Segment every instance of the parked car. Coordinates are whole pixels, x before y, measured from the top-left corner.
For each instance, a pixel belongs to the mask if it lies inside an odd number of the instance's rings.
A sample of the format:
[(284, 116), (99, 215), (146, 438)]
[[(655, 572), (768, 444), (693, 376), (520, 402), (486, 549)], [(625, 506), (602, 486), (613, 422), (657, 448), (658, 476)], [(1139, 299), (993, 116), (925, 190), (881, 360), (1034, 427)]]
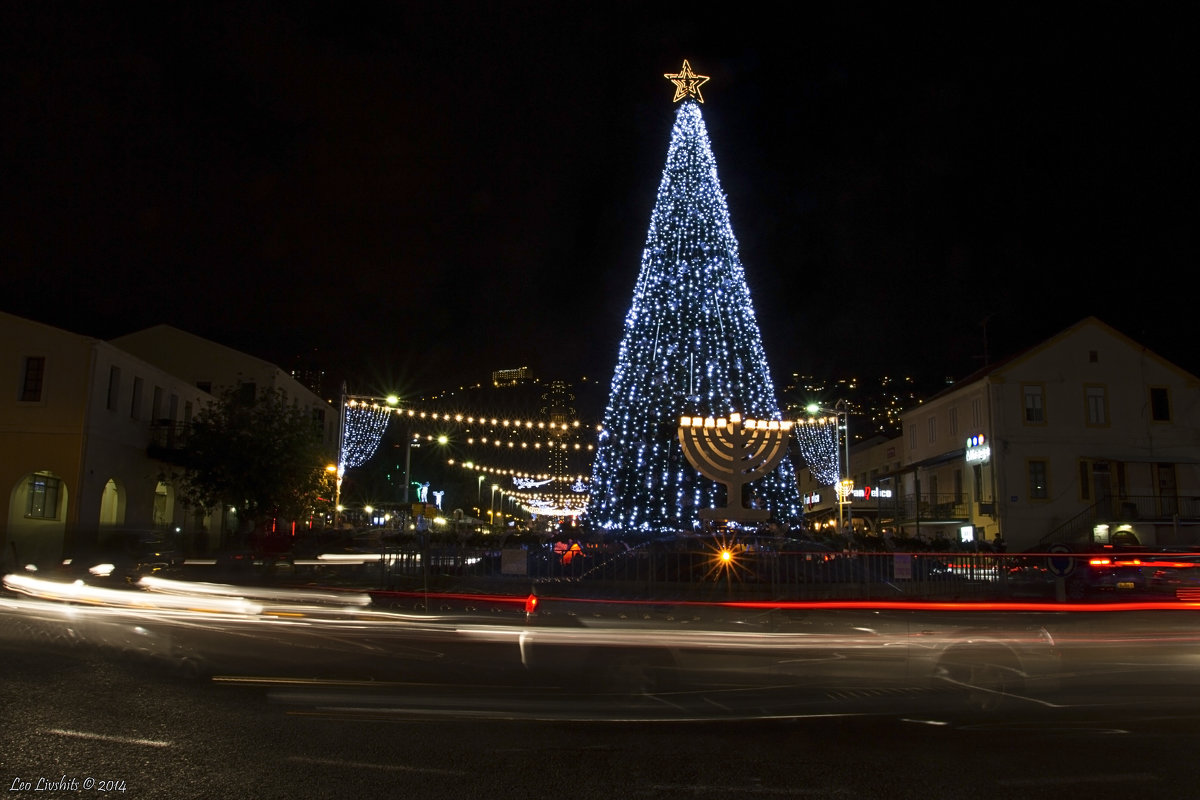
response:
[(1167, 551), (1145, 560), (1142, 568), (1147, 575), (1147, 588), (1153, 592), (1172, 594), (1183, 599), (1200, 599), (1200, 553), (1190, 552)]
[(143, 575), (157, 573), (182, 564), (185, 556), (180, 534), (161, 530), (117, 530), (100, 532), (96, 542), (78, 547), (63, 563), (66, 573), (91, 580), (104, 579), (115, 582), (130, 582)]

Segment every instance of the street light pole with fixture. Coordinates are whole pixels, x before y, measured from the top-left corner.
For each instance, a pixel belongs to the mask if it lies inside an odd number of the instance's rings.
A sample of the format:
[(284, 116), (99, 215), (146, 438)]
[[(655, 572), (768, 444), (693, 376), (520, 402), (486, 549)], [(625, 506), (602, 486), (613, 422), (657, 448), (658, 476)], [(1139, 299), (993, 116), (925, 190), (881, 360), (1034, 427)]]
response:
[[(487, 506), (487, 524), (491, 525), (493, 534), (496, 533), (496, 489), (500, 488), (499, 483), (492, 483), (492, 499), (491, 504)], [(504, 501), (504, 492), (500, 493), (500, 501)]]

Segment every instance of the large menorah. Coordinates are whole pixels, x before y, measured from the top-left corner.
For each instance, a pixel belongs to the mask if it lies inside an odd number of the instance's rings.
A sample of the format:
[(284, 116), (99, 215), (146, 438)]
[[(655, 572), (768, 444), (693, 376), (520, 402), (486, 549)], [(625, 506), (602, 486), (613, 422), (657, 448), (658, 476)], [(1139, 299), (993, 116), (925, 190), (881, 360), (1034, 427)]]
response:
[(689, 462), (705, 477), (725, 485), (727, 490), (726, 507), (720, 508), (700, 509), (701, 519), (724, 519), (740, 521), (760, 521), (769, 519), (770, 513), (766, 508), (745, 508), (743, 494), (745, 485), (768, 474), (779, 465), (787, 451), (787, 443), (792, 423), (788, 421), (742, 419), (740, 414), (732, 412), (728, 420), (721, 418), (683, 417), (680, 422), (679, 437), (683, 451)]

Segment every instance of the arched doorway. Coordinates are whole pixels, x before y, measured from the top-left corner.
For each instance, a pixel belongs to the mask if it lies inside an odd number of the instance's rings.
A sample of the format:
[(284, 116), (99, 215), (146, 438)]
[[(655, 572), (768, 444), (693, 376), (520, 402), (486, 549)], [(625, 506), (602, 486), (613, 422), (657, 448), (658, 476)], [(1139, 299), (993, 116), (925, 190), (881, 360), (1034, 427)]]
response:
[(161, 481), (156, 484), (154, 500), (153, 519), (154, 527), (170, 527), (174, 521), (174, 488)]
[(47, 567), (58, 563), (62, 558), (69, 497), (66, 484), (59, 475), (49, 471), (39, 471), (26, 474), (11, 488), (7, 526), (7, 539), (0, 562), (15, 569), (31, 564)]
[(112, 528), (123, 524), (125, 517), (125, 490), (115, 479), (109, 479), (105, 485), (102, 495), (98, 522), (101, 528)]

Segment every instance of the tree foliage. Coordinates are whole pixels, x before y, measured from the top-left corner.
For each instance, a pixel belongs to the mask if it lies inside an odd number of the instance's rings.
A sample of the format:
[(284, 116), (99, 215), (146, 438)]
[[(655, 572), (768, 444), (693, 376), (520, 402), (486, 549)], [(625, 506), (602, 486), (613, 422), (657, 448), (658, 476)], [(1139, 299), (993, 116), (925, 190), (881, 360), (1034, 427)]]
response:
[(331, 457), (323, 447), (320, 430), (307, 410), (291, 405), (282, 390), (260, 393), (252, 400), (247, 399), (231, 389), (195, 417), (184, 448), (181, 472), (173, 477), (185, 505), (210, 512), (224, 504), (236, 507), (244, 530), (276, 518), (289, 521), (305, 517), (330, 490), (331, 477), (325, 468)]

